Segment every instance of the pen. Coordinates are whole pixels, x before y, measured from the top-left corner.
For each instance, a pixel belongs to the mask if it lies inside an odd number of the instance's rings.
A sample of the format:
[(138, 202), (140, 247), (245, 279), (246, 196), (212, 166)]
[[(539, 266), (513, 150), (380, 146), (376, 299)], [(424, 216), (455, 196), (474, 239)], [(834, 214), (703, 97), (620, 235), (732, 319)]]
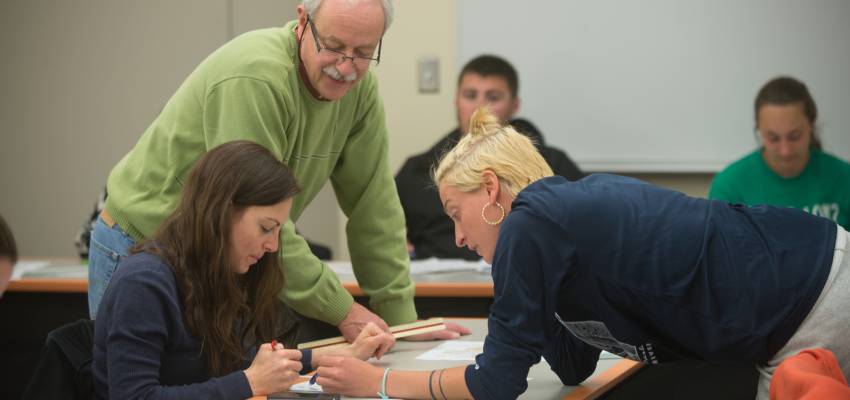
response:
[(316, 381), (319, 375), (320, 374), (316, 373), (314, 374), (313, 374), (309, 381), (309, 384), (312, 385), (316, 384)]

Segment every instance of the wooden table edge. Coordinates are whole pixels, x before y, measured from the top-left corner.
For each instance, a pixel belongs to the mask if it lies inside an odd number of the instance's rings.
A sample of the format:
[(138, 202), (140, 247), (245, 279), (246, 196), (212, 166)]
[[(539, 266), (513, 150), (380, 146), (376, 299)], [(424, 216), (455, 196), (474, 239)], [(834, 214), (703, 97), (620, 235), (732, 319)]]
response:
[[(415, 284), (417, 297), (434, 297), (493, 298), (493, 283), (463, 282), (421, 282)], [(25, 279), (11, 281), (7, 290), (11, 292), (47, 292), (70, 293), (86, 293), (88, 286), (87, 279), (71, 278), (23, 278)], [(354, 296), (363, 296), (364, 292), (356, 282), (344, 282), (342, 286)]]
[[(415, 297), (476, 297), (493, 298), (493, 286), (492, 282), (415, 282)], [(343, 286), (347, 290), (354, 296), (362, 296), (365, 294), (356, 282), (343, 282)]]
[(11, 281), (6, 291), (13, 292), (42, 292), (65, 293), (87, 293), (88, 287), (88, 283), (87, 279), (72, 279), (50, 278), (27, 278), (19, 280)]

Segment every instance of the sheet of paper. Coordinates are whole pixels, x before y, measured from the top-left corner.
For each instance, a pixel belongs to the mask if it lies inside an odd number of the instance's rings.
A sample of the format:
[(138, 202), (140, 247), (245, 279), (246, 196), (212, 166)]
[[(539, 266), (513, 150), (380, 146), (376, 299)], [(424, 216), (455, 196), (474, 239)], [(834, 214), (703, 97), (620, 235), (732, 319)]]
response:
[[(299, 393), (323, 393), (323, 390), (320, 384), (309, 384), (309, 381), (303, 381), (290, 386), (289, 391)], [(373, 397), (376, 399), (381, 399), (378, 397)], [(368, 399), (373, 399), (373, 398), (365, 398)]]
[(480, 354), (483, 350), (484, 341), (471, 341), (451, 340), (445, 342), (415, 358), (421, 360), (444, 361), (474, 361), (476, 355)]
[(317, 383), (311, 385), (308, 381), (304, 381), (297, 383), (290, 386), (289, 390), (293, 392), (306, 393), (322, 393), (323, 390), (321, 386)]
[(10, 280), (20, 280), (24, 274), (29, 272), (36, 271), (47, 266), (49, 263), (46, 261), (18, 261), (14, 266), (12, 275)]
[[(475, 361), (475, 356), (483, 352), (483, 341), (470, 341), (452, 340), (447, 341), (432, 349), (418, 356), (417, 359), (422, 360), (443, 361), (441, 360), (456, 361)], [(620, 359), (622, 357), (603, 350), (600, 355), (600, 359)]]
[(83, 279), (88, 277), (88, 269), (87, 265), (79, 264), (50, 264), (27, 271), (22, 274), (22, 278), (44, 278), (67, 279)]
[[(481, 260), (477, 261), (471, 261), (456, 259), (447, 259), (430, 258), (421, 260), (411, 260), (410, 267), (411, 274), (428, 274), (465, 271), (485, 273), (490, 273), (490, 265)], [(331, 261), (327, 263), (332, 270), (339, 275), (350, 275), (354, 273), (350, 261)]]

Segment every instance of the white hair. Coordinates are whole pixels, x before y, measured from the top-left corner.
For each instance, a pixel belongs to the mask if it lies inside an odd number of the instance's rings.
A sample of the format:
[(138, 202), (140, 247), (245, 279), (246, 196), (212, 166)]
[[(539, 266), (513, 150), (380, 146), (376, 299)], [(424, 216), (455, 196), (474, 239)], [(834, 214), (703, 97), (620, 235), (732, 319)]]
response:
[[(385, 33), (391, 25), (393, 18), (394, 10), (393, 5), (391, 0), (380, 0), (380, 3), (383, 9), (384, 15), (384, 25), (383, 32)], [(305, 10), (310, 17), (315, 17), (316, 13), (322, 4), (323, 0), (303, 0), (302, 4)]]

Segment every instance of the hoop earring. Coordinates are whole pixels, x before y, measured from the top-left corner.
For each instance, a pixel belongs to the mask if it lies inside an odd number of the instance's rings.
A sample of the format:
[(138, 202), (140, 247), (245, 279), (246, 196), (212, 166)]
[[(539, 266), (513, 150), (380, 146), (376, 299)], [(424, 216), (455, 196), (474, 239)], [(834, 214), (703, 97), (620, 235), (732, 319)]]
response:
[[(485, 223), (494, 226), (500, 224), (503, 220), (505, 216), (505, 211), (503, 207), (498, 201), (494, 203), (488, 203), (484, 205), (481, 212), (481, 216)], [(487, 219), (485, 215), (485, 211), (491, 204), (495, 204), (499, 209), (501, 214), (496, 221), (491, 221)]]

